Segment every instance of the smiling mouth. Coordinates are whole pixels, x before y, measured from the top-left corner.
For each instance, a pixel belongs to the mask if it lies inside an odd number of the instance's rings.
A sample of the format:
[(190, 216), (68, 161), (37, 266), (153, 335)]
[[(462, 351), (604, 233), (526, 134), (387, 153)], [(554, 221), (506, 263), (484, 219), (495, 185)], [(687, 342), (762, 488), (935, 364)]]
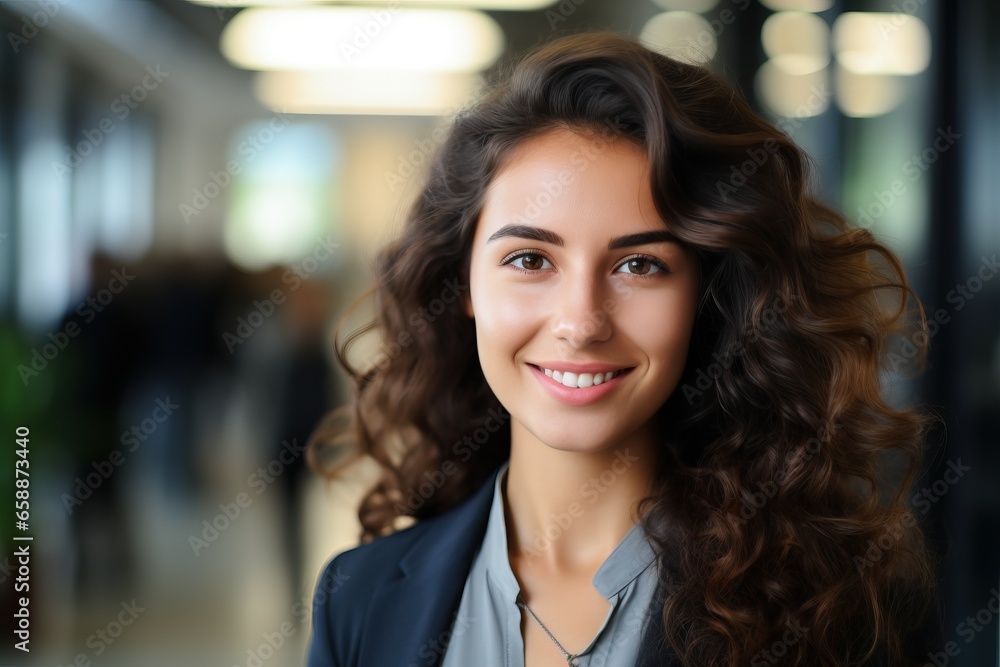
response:
[(562, 372), (555, 370), (547, 369), (534, 364), (527, 364), (543, 372), (555, 381), (565, 386), (572, 388), (585, 388), (602, 384), (631, 371), (634, 367), (627, 368), (605, 373), (584, 373)]

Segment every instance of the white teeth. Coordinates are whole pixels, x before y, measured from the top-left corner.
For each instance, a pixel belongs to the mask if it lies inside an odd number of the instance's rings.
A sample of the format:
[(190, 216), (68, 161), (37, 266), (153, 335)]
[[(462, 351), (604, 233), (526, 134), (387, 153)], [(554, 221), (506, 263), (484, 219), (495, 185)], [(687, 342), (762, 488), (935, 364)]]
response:
[(614, 378), (623, 373), (625, 371), (621, 370), (612, 372), (591, 374), (585, 373), (578, 374), (571, 372), (561, 372), (557, 370), (546, 369), (542, 369), (548, 377), (552, 378), (565, 386), (573, 388), (584, 388), (601, 384)]

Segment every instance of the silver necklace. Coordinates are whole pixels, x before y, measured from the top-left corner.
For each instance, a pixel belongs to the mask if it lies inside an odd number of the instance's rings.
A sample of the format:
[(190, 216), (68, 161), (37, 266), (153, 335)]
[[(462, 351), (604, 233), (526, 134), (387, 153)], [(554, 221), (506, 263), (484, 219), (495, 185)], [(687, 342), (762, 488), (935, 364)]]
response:
[(558, 641), (546, 627), (542, 623), (530, 608), (526, 605), (520, 592), (519, 592), (516, 601), (518, 605), (527, 611), (559, 649), (563, 654), (567, 661), (567, 665), (571, 667), (577, 665), (576, 659), (577, 655), (570, 654)]

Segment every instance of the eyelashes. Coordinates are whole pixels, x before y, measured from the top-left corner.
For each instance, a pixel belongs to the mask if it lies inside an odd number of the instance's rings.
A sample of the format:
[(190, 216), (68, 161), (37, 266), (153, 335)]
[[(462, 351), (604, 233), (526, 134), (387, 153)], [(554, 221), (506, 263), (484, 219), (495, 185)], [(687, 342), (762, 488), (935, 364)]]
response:
[[(658, 275), (671, 273), (669, 267), (656, 257), (642, 254), (635, 254), (625, 258), (616, 268), (616, 274), (622, 266), (635, 260), (642, 260), (658, 268), (658, 271), (644, 274), (627, 272), (623, 272), (634, 279), (643, 280), (655, 279)], [(524, 256), (538, 257), (544, 260), (548, 260), (544, 253), (535, 249), (518, 250), (508, 255), (501, 260), (500, 265), (523, 274), (529, 275), (539, 273), (542, 269), (527, 269), (512, 264), (516, 260)]]

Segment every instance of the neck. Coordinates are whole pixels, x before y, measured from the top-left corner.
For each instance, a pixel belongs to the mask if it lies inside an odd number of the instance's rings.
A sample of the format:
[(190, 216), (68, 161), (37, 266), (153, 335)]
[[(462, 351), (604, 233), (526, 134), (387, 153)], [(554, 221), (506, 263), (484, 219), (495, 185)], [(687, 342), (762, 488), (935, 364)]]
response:
[(529, 564), (534, 567), (557, 572), (577, 571), (581, 569), (596, 570), (639, 519), (636, 506), (638, 501), (652, 492), (657, 461), (657, 450), (653, 433), (639, 431), (616, 445), (596, 452), (561, 451), (551, 448), (513, 424), (510, 462), (503, 490), (509, 557), (512, 564)]

